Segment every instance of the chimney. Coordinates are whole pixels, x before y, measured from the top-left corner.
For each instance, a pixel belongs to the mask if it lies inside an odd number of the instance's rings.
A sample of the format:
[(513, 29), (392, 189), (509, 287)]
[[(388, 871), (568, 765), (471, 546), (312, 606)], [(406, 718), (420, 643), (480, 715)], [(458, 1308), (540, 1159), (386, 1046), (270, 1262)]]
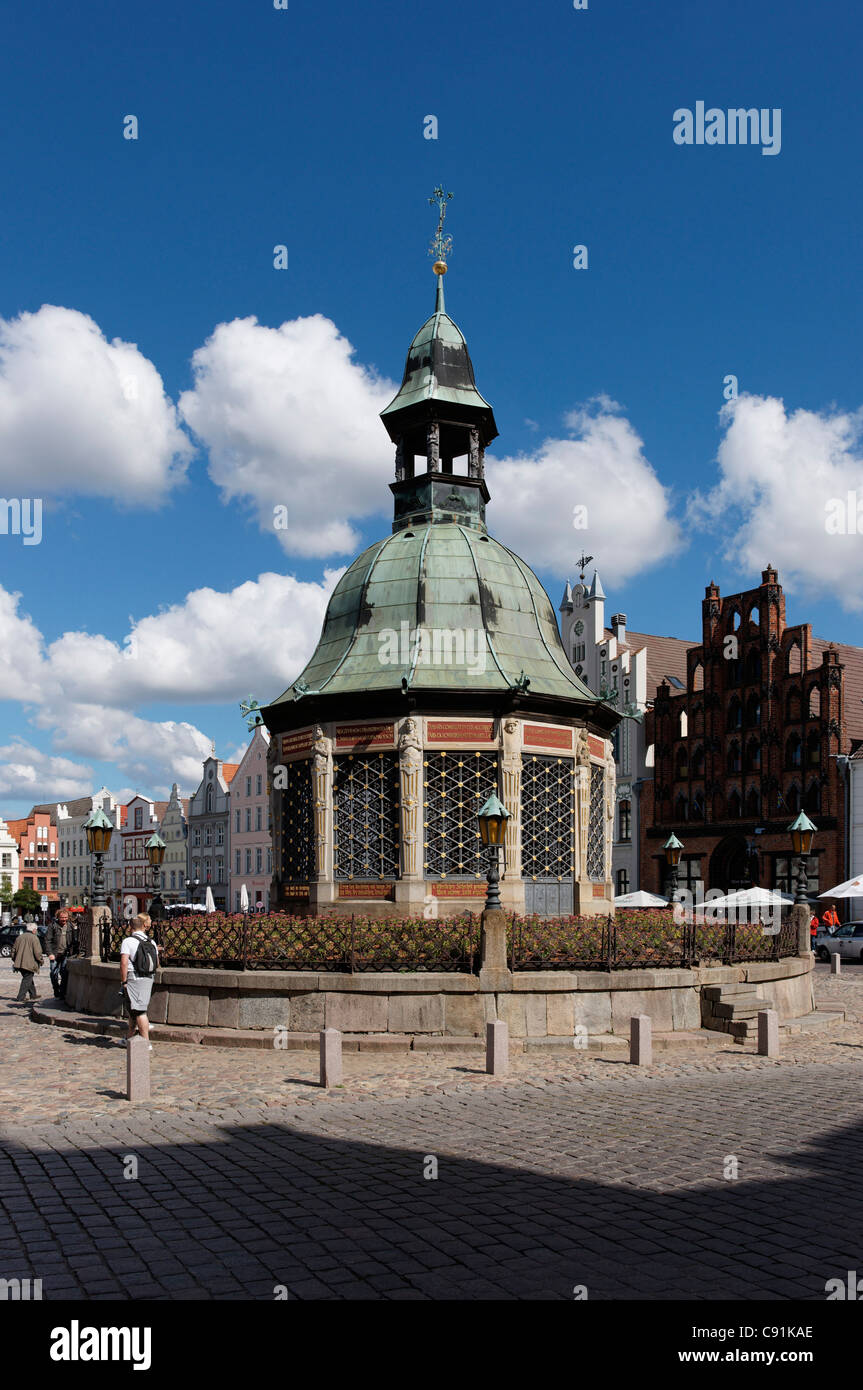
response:
[(626, 639), (626, 625), (627, 619), (624, 613), (619, 613), (612, 616), (610, 622), (612, 632), (617, 641), (619, 646), (625, 645)]

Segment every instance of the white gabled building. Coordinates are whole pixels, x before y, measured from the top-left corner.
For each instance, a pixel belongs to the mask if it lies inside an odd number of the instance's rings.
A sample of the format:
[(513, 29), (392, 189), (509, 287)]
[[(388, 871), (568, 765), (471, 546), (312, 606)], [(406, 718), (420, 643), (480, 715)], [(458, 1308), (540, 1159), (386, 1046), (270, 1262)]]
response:
[(605, 695), (613, 706), (625, 715), (615, 733), (616, 800), (612, 850), (612, 877), (615, 896), (640, 888), (640, 801), (642, 786), (653, 777), (653, 748), (645, 746), (643, 714), (652, 703), (658, 683), (667, 679), (674, 690), (685, 687), (687, 649), (695, 643), (627, 631), (626, 614), (614, 613), (607, 628), (604, 612), (606, 597), (596, 571), (589, 588), (581, 581), (572, 586), (567, 582), (560, 608), (563, 645), (576, 672), (596, 694)]
[(7, 877), (11, 886), (9, 890), (9, 898), (16, 892), (19, 886), (19, 852), (18, 843), (11, 833), (5, 820), (0, 817), (0, 889)]
[(116, 800), (105, 786), (89, 796), (58, 804), (56, 813), (58, 840), (58, 891), (61, 898), (70, 906), (84, 905), (89, 902), (92, 889), (92, 857), (89, 850), (84, 825), (94, 809), (101, 809), (113, 821)]

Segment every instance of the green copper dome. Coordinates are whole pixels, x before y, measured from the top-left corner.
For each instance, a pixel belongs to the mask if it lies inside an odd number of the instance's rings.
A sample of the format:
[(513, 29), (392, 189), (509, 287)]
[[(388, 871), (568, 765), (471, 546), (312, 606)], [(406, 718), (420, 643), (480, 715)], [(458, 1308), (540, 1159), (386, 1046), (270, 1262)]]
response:
[(438, 277), (435, 311), (415, 335), (408, 352), (402, 385), (393, 400), (381, 413), (382, 421), (390, 428), (390, 418), (430, 402), (469, 407), (491, 418), (492, 429), (486, 433), (485, 444), (498, 432), (493, 427), (492, 408), (476, 389), (473, 367), (464, 337), (459, 328), (445, 311), (442, 277)]
[(562, 647), (551, 601), (532, 569), (504, 546), (473, 528), (440, 522), (408, 530), (399, 530), (365, 550), (342, 577), (331, 597), (317, 649), (299, 678), (274, 704), (304, 700), (313, 696), (335, 697), (367, 692), (413, 693), (451, 691), (467, 693), (524, 691), (526, 698), (547, 696), (598, 705), (598, 698), (576, 677)]

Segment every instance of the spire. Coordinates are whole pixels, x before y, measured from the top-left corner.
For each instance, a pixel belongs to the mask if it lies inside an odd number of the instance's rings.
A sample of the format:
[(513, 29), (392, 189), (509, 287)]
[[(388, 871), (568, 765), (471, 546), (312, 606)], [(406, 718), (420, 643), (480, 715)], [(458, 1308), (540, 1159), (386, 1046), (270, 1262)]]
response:
[(439, 274), (437, 278), (437, 283), (435, 307), (435, 315), (442, 315), (445, 313), (443, 274)]
[(562, 600), (559, 607), (559, 611), (566, 612), (573, 610), (573, 598), (570, 583), (567, 579)]
[(595, 569), (589, 595), (590, 599), (595, 600), (605, 600), (606, 596), (603, 589), (597, 572)]

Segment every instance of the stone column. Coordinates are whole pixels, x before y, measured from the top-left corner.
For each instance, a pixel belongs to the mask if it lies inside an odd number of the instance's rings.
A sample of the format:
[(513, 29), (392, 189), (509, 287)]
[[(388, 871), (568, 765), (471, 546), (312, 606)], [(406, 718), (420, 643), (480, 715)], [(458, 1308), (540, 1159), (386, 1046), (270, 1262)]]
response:
[(592, 911), (592, 886), (587, 879), (587, 846), (590, 794), (590, 756), (586, 730), (582, 728), (576, 734), (575, 802), (574, 819), (574, 868), (575, 878), (574, 911), (578, 913), (587, 910)]
[(512, 975), (507, 965), (506, 940), (506, 918), (503, 909), (486, 909), (481, 916), (481, 966), (479, 976), (480, 990), (486, 992), (512, 991)]
[(480, 462), (479, 438), (478, 429), (474, 427), (469, 430), (469, 477), (474, 478), (479, 478)]
[(400, 785), (400, 879), (396, 886), (395, 900), (415, 908), (423, 904), (425, 895), (425, 883), (423, 859), (423, 759), (421, 725), (418, 719), (412, 716), (404, 719), (398, 741)]
[(333, 830), (333, 740), (325, 734), (323, 728), (319, 725), (314, 729), (311, 766), (312, 797), (314, 823), (315, 887), (314, 895), (315, 905), (333, 901), (335, 897)]
[(501, 889), (503, 900), (507, 906), (519, 911), (523, 910), (524, 902), (522, 878), (521, 840), (522, 735), (520, 721), (511, 715), (503, 719), (500, 731), (501, 799), (509, 815), (505, 835), (505, 847), (506, 861), (501, 883)]
[(440, 429), (438, 421), (433, 421), (428, 425), (427, 436), (427, 460), (429, 472), (440, 472), (439, 444), (440, 436)]

